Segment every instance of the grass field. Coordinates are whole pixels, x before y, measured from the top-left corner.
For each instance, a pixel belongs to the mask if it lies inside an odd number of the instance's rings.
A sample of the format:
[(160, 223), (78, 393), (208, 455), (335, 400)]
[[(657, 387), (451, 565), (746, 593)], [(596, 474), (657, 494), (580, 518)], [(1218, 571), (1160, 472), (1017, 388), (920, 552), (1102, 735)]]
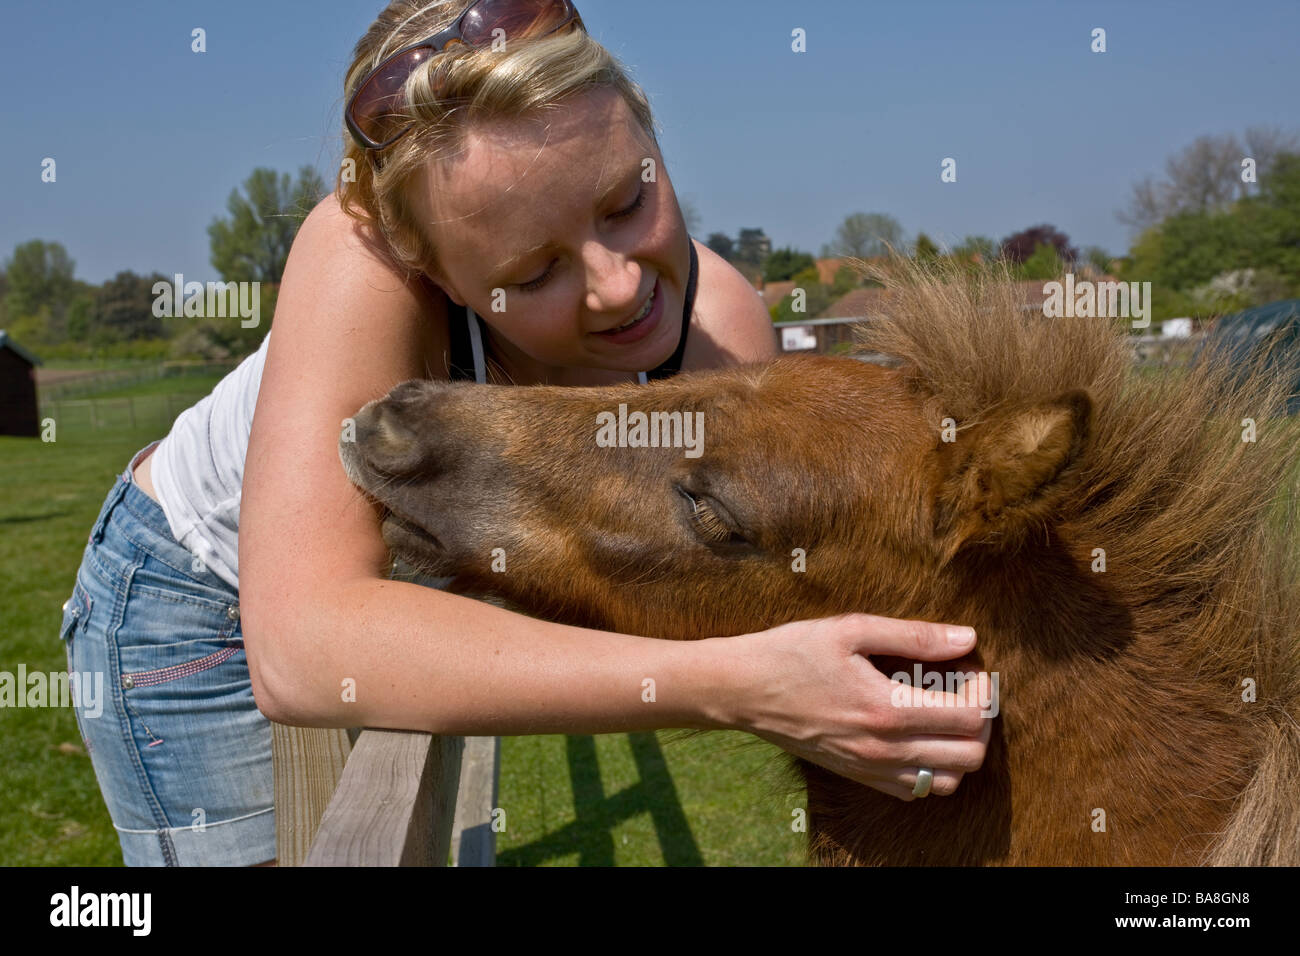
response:
[[(805, 836), (791, 831), (792, 809), (802, 805), (802, 795), (788, 792), (778, 749), (741, 733), (717, 733), (686, 737), (670, 732), (590, 737), (540, 736), (503, 739), (499, 801), (506, 814), (506, 830), (497, 838), (500, 865), (796, 865), (804, 860)], [(186, 392), (189, 405), (212, 387), (216, 379), (162, 379), (95, 397), (138, 398), (137, 428), (132, 429), (121, 414), (103, 415), (99, 429), (71, 415), (57, 425), (56, 442), (0, 437), (0, 671), (65, 671), (67, 658), (58, 634), (62, 604), (69, 596), (89, 531), (109, 489), (133, 452), (166, 432), (166, 422), (145, 411), (164, 389)], [(120, 849), (70, 709), (5, 707), (0, 713), (4, 758), (0, 763), (0, 865), (122, 865)]]

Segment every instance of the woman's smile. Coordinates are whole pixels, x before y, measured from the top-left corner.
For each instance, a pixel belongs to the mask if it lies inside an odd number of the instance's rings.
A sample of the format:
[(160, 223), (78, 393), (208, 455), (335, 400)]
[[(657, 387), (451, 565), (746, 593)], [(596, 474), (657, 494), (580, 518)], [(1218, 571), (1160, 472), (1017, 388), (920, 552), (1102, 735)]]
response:
[(627, 344), (639, 341), (650, 335), (659, 325), (663, 314), (663, 297), (660, 283), (657, 278), (650, 295), (635, 315), (622, 325), (604, 331), (593, 333), (603, 340), (619, 344)]

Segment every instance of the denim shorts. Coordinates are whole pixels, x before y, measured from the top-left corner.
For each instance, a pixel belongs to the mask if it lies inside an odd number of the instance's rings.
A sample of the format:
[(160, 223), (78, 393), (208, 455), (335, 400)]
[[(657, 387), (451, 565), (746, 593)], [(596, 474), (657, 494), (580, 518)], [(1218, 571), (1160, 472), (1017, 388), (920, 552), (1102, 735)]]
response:
[(173, 539), (162, 507), (139, 488), (132, 478), (133, 466), (155, 447), (156, 441), (136, 454), (107, 497), (90, 534), (71, 598), (65, 605), (61, 629), (71, 674), (86, 675), (91, 688), (102, 673), (102, 698), (88, 707), (84, 694), (74, 701), (77, 721), (128, 866), (247, 866), (276, 858), (271, 724), (255, 705), (243, 643), (237, 593)]

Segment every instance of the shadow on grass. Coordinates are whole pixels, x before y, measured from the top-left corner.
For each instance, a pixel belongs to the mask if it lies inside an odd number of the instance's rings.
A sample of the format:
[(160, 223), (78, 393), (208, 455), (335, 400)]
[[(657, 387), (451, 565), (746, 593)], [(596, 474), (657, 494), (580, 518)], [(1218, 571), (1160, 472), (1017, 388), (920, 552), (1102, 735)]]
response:
[(0, 526), (28, 523), (63, 517), (71, 513), (66, 510), (35, 514), (0, 516)]
[(590, 736), (566, 736), (566, 747), (576, 820), (538, 840), (499, 854), (498, 866), (533, 866), (578, 851), (581, 866), (616, 866), (613, 828), (620, 822), (642, 813), (650, 813), (666, 865), (673, 866), (702, 866), (704, 861), (689, 827), (655, 733), (641, 732), (627, 735), (639, 776), (638, 782), (608, 797), (604, 794), (594, 738)]

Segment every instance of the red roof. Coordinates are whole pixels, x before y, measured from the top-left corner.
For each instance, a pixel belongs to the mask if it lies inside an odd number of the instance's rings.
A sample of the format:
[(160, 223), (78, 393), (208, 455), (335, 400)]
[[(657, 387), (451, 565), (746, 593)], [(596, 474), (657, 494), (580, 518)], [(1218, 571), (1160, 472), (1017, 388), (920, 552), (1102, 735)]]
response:
[(792, 292), (796, 284), (793, 280), (782, 280), (784, 281), (767, 283), (760, 293), (765, 305), (769, 309), (776, 305)]

